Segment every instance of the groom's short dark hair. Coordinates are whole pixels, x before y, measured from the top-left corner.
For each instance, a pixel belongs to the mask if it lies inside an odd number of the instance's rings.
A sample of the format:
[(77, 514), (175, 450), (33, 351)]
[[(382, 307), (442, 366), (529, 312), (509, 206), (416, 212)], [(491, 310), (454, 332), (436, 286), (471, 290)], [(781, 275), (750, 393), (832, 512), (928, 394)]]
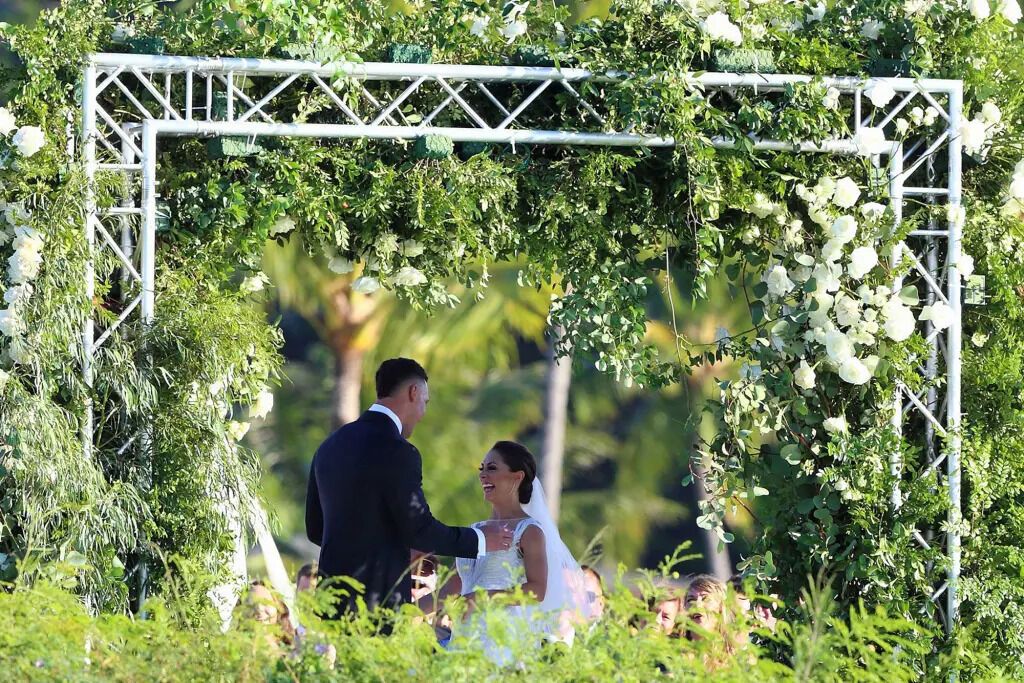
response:
[(423, 367), (414, 360), (406, 358), (392, 358), (384, 361), (379, 367), (375, 376), (377, 398), (384, 398), (390, 396), (401, 386), (408, 381), (418, 379), (427, 382), (428, 377)]

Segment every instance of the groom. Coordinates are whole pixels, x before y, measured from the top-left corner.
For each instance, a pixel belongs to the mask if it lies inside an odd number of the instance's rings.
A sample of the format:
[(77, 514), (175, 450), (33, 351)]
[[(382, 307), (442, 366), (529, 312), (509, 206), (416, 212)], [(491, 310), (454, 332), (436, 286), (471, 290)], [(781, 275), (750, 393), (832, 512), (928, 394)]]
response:
[[(509, 548), (512, 533), (502, 530), (484, 531), (446, 526), (432, 517), (422, 489), (422, 462), (418, 450), (406, 440), (424, 415), (429, 398), (426, 372), (416, 361), (404, 358), (385, 360), (376, 372), (377, 401), (356, 421), (339, 428), (322, 443), (313, 459), (308, 485), (305, 520), (308, 539), (322, 547), (319, 562), (320, 578), (351, 577), (366, 587), (363, 595), (368, 607), (394, 607), (411, 600), (410, 549), (473, 559), (491, 551)], [(355, 595), (342, 600), (339, 609), (341, 613), (355, 611)]]

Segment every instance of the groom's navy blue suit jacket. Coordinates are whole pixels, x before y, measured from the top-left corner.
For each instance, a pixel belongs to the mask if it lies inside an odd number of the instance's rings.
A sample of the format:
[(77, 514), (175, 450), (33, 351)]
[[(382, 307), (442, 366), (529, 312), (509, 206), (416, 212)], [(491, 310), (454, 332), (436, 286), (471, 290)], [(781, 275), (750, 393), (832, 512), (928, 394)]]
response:
[[(366, 411), (357, 421), (341, 427), (328, 437), (318, 449), (311, 466), (306, 503), (306, 528), (309, 539), (320, 546), (319, 573), (321, 579), (342, 576), (353, 577), (365, 586), (364, 596), (369, 606), (394, 606), (410, 600), (411, 580), (408, 572), (411, 548), (443, 555), (476, 558), (478, 551), (478, 536), (473, 529), (447, 527), (432, 517), (422, 489), (422, 461), (418, 450), (401, 436), (396, 425), (387, 414)], [(354, 599), (342, 604), (342, 611), (354, 609)]]

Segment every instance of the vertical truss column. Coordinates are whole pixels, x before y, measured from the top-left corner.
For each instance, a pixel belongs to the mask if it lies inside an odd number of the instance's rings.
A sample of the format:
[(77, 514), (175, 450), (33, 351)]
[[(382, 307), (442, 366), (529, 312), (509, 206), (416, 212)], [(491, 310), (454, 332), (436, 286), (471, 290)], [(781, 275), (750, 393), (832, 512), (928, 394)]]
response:
[(961, 470), (960, 459), (961, 437), (961, 346), (962, 342), (960, 262), (962, 247), (962, 222), (959, 218), (962, 189), (962, 141), (959, 133), (963, 104), (962, 84), (958, 84), (949, 93), (950, 129), (954, 133), (950, 136), (948, 151), (948, 200), (951, 210), (948, 217), (949, 242), (947, 250), (947, 296), (952, 313), (952, 324), (948, 331), (946, 346), (947, 398), (946, 422), (949, 435), (947, 464), (947, 480), (949, 500), (947, 547), (949, 559), (947, 601), (947, 631), (951, 633), (958, 620), (959, 598), (959, 582), (961, 563), (961, 541), (959, 528), (961, 523)]
[[(904, 199), (903, 182), (904, 165), (903, 160), (904, 149), (902, 144), (896, 144), (890, 152), (888, 169), (890, 204), (894, 214), (893, 230), (898, 229), (903, 220)], [(890, 454), (890, 473), (893, 479), (890, 501), (894, 510), (898, 510), (902, 503), (901, 480), (903, 466), (900, 449), (895, 449)], [(902, 389), (898, 386), (894, 389), (891, 424), (898, 435), (903, 433), (904, 419)], [(903, 251), (902, 242), (893, 246), (889, 257), (891, 266), (897, 269), (902, 259)], [(902, 277), (897, 277), (893, 283), (894, 295), (898, 295), (903, 286)]]
[(95, 278), (95, 230), (94, 223), (97, 219), (95, 190), (96, 162), (96, 85), (97, 73), (94, 65), (88, 64), (83, 73), (82, 104), (82, 135), (84, 171), (86, 176), (84, 203), (85, 222), (84, 227), (87, 253), (84, 276), (85, 294), (87, 309), (82, 332), (81, 346), (82, 358), (82, 374), (87, 393), (84, 403), (84, 413), (82, 427), (83, 453), (86, 459), (92, 459), (94, 439), (94, 407), (92, 398), (93, 378), (93, 343), (95, 331), (94, 314)]

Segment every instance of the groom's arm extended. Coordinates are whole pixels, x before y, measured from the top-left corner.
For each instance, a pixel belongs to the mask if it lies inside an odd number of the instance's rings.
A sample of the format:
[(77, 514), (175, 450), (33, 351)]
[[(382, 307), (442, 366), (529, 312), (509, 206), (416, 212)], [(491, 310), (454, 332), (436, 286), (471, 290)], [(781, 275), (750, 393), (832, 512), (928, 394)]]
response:
[(305, 521), (307, 536), (310, 541), (318, 545), (322, 545), (323, 527), (323, 517), (315, 471), (315, 460), (311, 464), (307, 491)]
[(457, 557), (474, 558), (485, 554), (486, 550), (483, 534), (476, 529), (446, 526), (432, 516), (422, 488), (422, 463), (420, 454), (412, 445), (404, 442), (389, 457), (389, 462), (384, 470), (387, 474), (383, 486), (387, 505), (405, 543), (418, 550)]

